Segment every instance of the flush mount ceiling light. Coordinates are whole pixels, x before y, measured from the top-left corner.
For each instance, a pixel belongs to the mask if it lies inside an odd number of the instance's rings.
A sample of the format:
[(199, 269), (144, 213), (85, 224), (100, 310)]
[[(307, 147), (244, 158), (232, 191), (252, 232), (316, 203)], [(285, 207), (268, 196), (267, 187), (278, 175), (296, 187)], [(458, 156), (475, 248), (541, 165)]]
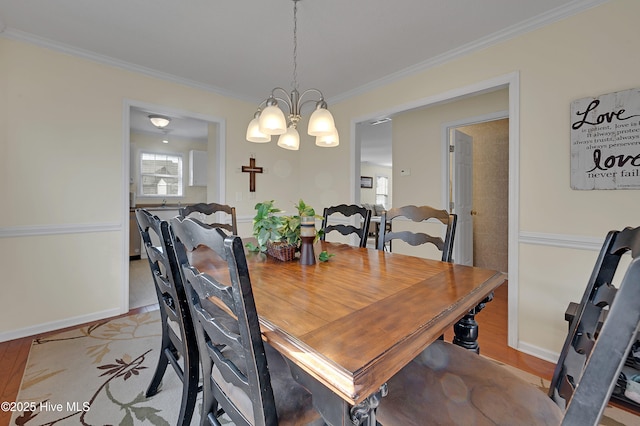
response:
[[(315, 109), (309, 119), (307, 134), (316, 137), (316, 145), (323, 147), (334, 147), (339, 145), (339, 137), (332, 115), (327, 108), (322, 92), (317, 89), (309, 89), (300, 94), (298, 90), (297, 75), (297, 4), (299, 0), (293, 0), (293, 83), (293, 87), (290, 94), (281, 87), (274, 88), (268, 98), (259, 104), (258, 109), (250, 123), (247, 129), (246, 139), (251, 142), (259, 143), (270, 142), (272, 135), (279, 135), (278, 146), (286, 149), (299, 150), (299, 136), (297, 125), (301, 118), (301, 107), (310, 102), (315, 103)], [(311, 93), (319, 94), (319, 99), (310, 99), (303, 101), (304, 96)], [(289, 114), (287, 121), (280, 104), (286, 105)], [(264, 110), (260, 109), (265, 106)]]
[(158, 115), (149, 115), (148, 117), (152, 124), (159, 129), (163, 129), (169, 124), (171, 120), (169, 117)]

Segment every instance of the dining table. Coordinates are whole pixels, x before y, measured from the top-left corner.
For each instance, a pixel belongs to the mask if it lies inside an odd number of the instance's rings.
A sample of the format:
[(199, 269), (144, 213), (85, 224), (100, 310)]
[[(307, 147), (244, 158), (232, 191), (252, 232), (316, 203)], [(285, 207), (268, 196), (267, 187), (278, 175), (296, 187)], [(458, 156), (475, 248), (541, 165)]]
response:
[[(313, 245), (316, 263), (304, 266), (299, 260), (281, 261), (264, 253), (245, 250), (255, 304), (264, 340), (285, 357), (295, 378), (311, 392), (314, 406), (329, 425), (376, 425), (375, 409), (387, 392), (385, 383), (506, 280), (506, 274), (496, 271), (338, 243), (318, 241)], [(205, 246), (191, 253), (191, 265), (223, 282), (229, 282), (228, 274)], [(321, 251), (330, 256), (326, 262), (318, 260)]]

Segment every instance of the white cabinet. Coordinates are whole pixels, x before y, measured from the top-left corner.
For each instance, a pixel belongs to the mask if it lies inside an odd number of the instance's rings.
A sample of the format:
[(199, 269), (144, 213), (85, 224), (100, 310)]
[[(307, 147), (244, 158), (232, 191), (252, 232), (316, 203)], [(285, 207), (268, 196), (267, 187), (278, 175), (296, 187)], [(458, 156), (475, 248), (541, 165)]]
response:
[(189, 186), (207, 186), (207, 151), (190, 150), (189, 153)]

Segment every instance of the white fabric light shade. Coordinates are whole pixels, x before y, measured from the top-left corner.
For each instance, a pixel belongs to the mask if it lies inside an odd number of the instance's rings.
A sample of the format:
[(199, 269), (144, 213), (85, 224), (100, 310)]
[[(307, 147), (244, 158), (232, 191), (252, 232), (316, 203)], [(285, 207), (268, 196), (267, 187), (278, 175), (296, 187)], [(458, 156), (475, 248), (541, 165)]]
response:
[(277, 145), (280, 147), (291, 150), (298, 150), (300, 141), (299, 134), (295, 127), (289, 127), (286, 132), (279, 137)]
[(308, 128), (308, 134), (312, 136), (325, 136), (330, 134), (335, 131), (335, 126), (334, 119), (332, 115), (328, 109), (324, 108), (317, 108), (312, 114), (309, 119)]
[(265, 108), (261, 113), (259, 119), (259, 131), (264, 134), (269, 135), (279, 135), (284, 134), (287, 130), (287, 122), (283, 112), (277, 105), (272, 105)]
[(320, 136), (316, 136), (316, 145), (322, 147), (334, 147), (339, 145), (339, 136), (337, 131), (334, 127), (334, 132), (328, 135)]
[(251, 142), (258, 143), (265, 143), (271, 141), (271, 136), (260, 132), (259, 125), (259, 121), (257, 117), (251, 120), (248, 126), (246, 136), (246, 140)]

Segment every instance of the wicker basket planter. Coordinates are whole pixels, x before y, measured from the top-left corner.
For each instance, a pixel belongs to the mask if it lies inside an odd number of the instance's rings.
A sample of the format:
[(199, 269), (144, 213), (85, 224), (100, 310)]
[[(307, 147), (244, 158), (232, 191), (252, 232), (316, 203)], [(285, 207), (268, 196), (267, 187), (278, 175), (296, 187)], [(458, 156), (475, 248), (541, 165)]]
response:
[(273, 257), (278, 260), (283, 261), (290, 261), (295, 260), (295, 255), (298, 250), (298, 246), (284, 242), (275, 242), (267, 241), (267, 254)]

